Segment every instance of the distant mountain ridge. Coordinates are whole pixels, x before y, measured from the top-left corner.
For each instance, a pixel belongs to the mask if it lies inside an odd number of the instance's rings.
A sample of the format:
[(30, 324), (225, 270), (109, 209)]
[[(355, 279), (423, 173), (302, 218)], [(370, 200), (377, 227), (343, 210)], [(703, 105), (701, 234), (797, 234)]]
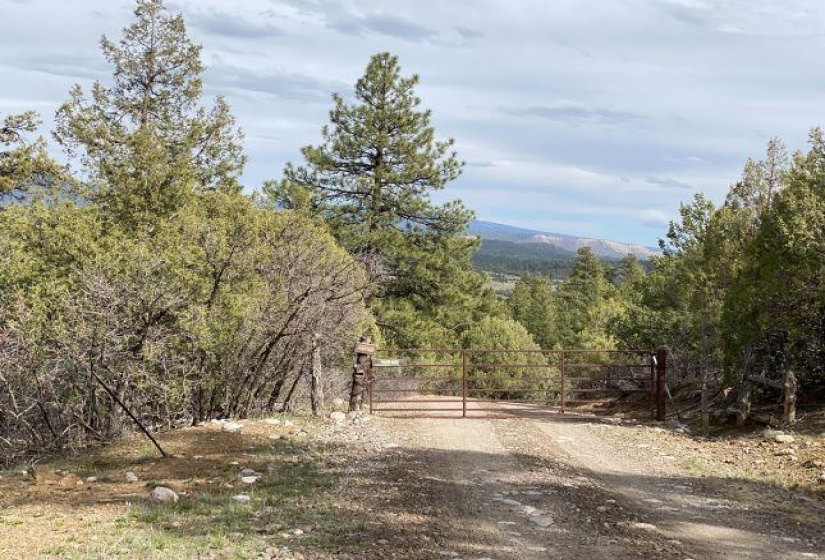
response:
[(550, 245), (562, 251), (574, 253), (581, 247), (590, 247), (593, 252), (600, 257), (610, 259), (620, 259), (631, 253), (641, 259), (648, 259), (661, 253), (656, 250), (640, 244), (626, 243), (610, 240), (581, 237), (565, 234), (533, 230), (481, 220), (475, 220), (470, 223), (469, 233), (480, 236), (483, 240), (504, 241), (517, 244)]

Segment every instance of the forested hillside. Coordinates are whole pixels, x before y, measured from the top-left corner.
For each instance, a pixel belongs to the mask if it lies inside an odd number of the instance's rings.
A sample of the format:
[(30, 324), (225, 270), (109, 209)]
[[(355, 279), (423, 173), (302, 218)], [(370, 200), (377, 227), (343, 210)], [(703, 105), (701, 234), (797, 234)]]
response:
[(735, 415), (739, 426), (747, 423), (755, 399), (771, 408), (777, 402), (783, 403), (779, 415), (787, 424), (796, 421), (798, 403), (822, 407), (825, 328), (825, 291), (821, 280), (825, 271), (825, 215), (823, 211), (825, 176), (825, 142), (819, 128), (811, 131), (809, 149), (789, 156), (779, 139), (770, 142), (765, 159), (747, 161), (741, 178), (732, 185), (723, 204), (718, 207), (701, 194), (680, 208), (681, 219), (672, 223), (661, 244), (663, 256), (653, 258), (649, 274), (631, 257), (607, 272), (587, 250), (580, 252), (569, 278), (554, 292), (545, 278), (530, 276), (520, 279), (509, 302), (513, 314), (545, 348), (570, 347), (666, 348), (669, 353), (668, 372), (670, 383), (696, 379), (701, 389), (703, 425), (710, 423), (710, 397), (722, 394), (723, 414)]
[[(289, 406), (297, 388), (324, 371), (347, 365), (355, 342), (365, 335), (381, 342), (414, 346), (462, 344), (460, 325), (507, 314), (470, 262), (477, 242), (463, 234), (473, 214), (459, 202), (433, 205), (428, 195), (459, 176), (463, 164), (452, 150), (452, 140), (438, 140), (414, 91), (418, 78), (403, 76), (396, 57), (386, 53), (374, 55), (356, 86), (352, 104), (336, 93), (330, 123), (322, 129), (323, 144), (304, 148), (304, 163), (289, 166), (260, 192), (247, 196), (240, 178), (246, 161), (242, 135), (224, 98), (204, 100), (201, 47), (190, 42), (183, 17), (169, 12), (161, 0), (140, 0), (121, 40), (102, 39), (102, 53), (113, 73), (99, 78), (88, 93), (76, 85), (55, 116), (54, 144), (34, 136), (40, 119), (34, 112), (5, 116), (0, 131), (0, 441), (0, 456), (7, 465), (23, 458), (108, 440), (140, 424), (152, 431), (219, 417), (244, 417)], [(58, 149), (71, 164), (64, 168), (50, 156)]]
[[(189, 39), (183, 17), (169, 12), (161, 0), (140, 0), (121, 40), (102, 39), (102, 53), (111, 71), (87, 91), (76, 85), (56, 113), (52, 144), (35, 136), (40, 118), (32, 112), (3, 116), (0, 139), (0, 457), (6, 462), (106, 441), (133, 428), (136, 420), (151, 431), (226, 416), (243, 417), (291, 405), (297, 388), (327, 371), (348, 370), (355, 341), (368, 336), (379, 344), (406, 347), (486, 347), (506, 343), (521, 348), (668, 348), (673, 380), (694, 377), (733, 388), (729, 401), (744, 424), (754, 398), (784, 396), (786, 422), (794, 422), (796, 400), (810, 400), (823, 382), (825, 235), (825, 142), (819, 129), (812, 131), (809, 150), (788, 156), (779, 140), (771, 143), (765, 161), (750, 161), (720, 207), (701, 195), (681, 208), (681, 219), (672, 224), (647, 272), (634, 256), (607, 267), (586, 247), (573, 257), (550, 245), (531, 246), (514, 255), (506, 241), (479, 243), (467, 230), (474, 213), (459, 200), (436, 205), (430, 197), (459, 177), (464, 165), (449, 139), (439, 139), (416, 91), (419, 77), (405, 75), (396, 56), (384, 52), (371, 57), (351, 96), (334, 92), (329, 122), (318, 124), (321, 139), (263, 187), (242, 184), (246, 159), (242, 134), (225, 99), (205, 99), (201, 48)], [(507, 303), (494, 295), (488, 276), (473, 269), (473, 258), (480, 269), (525, 273)], [(562, 280), (553, 289), (549, 276)]]
[(563, 250), (552, 245), (542, 244), (519, 244), (507, 241), (486, 239), (481, 239), (478, 251), (474, 254), (473, 263), (478, 270), (489, 272), (513, 275), (533, 274), (548, 276), (556, 278), (563, 278), (568, 275), (575, 253)]

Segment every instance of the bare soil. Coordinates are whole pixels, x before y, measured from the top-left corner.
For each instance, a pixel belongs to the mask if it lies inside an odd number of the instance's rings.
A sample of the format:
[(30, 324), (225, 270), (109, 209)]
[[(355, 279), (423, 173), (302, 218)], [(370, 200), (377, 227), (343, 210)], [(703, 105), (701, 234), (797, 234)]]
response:
[[(384, 441), (380, 460), (371, 465), (372, 471), (352, 475), (349, 488), (352, 502), (360, 505), (381, 529), (368, 558), (612, 558), (825, 558), (825, 504), (812, 493), (783, 487), (769, 476), (772, 469), (797, 468), (813, 481), (819, 473), (801, 465), (825, 458), (822, 437), (800, 437), (796, 462), (775, 453), (792, 445), (767, 442), (761, 434), (710, 441), (676, 433), (660, 425), (640, 425), (628, 420), (562, 415), (553, 418), (500, 420), (379, 418), (370, 423), (368, 439)], [(752, 469), (755, 462), (766, 475), (763, 479)]]
[[(275, 426), (263, 420), (245, 421), (243, 434), (231, 434), (211, 425), (164, 433), (160, 440), (176, 456), (160, 460), (140, 438), (129, 438), (94, 453), (37, 467), (35, 479), (19, 470), (0, 473), (0, 558), (127, 558), (470, 559), (759, 558), (772, 559), (825, 558), (825, 504), (817, 464), (825, 459), (825, 440), (819, 432), (795, 433), (793, 443), (779, 443), (760, 431), (707, 439), (676, 432), (663, 424), (638, 423), (630, 419), (567, 414), (541, 417), (486, 420), (481, 419), (363, 418), (340, 425), (295, 418), (296, 426)], [(148, 505), (145, 494), (157, 483), (181, 492), (181, 502), (169, 507)], [(238, 481), (242, 467), (263, 473), (261, 484), (247, 488)], [(241, 492), (251, 495), (251, 503), (238, 506), (231, 496)], [(133, 470), (141, 480), (128, 483), (123, 474)]]

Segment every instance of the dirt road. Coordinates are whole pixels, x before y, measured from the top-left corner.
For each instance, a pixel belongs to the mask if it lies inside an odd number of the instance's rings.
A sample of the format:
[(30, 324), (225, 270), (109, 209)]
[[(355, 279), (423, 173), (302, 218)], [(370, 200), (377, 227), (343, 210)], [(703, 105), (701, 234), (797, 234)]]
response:
[(352, 508), (368, 511), (373, 524), (371, 558), (564, 559), (635, 558), (761, 558), (768, 559), (825, 558), (825, 509), (814, 500), (797, 493), (727, 475), (712, 457), (702, 457), (701, 470), (696, 464), (697, 449), (688, 437), (658, 427), (569, 416), (542, 420), (399, 419), (377, 418), (360, 426), (359, 441), (377, 450), (374, 457), (352, 469), (347, 486)]

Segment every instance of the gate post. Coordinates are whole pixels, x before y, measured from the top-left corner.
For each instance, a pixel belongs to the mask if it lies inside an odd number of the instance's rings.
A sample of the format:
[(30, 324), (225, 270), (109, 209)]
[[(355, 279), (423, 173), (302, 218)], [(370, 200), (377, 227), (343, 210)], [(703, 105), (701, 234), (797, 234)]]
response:
[(355, 363), (353, 370), (350, 395), (349, 410), (353, 412), (361, 411), (364, 399), (364, 392), (368, 393), (370, 412), (372, 412), (372, 383), (373, 379), (372, 372), (372, 356), (376, 351), (375, 345), (371, 344), (368, 338), (362, 337), (361, 341), (356, 345), (355, 352)]
[(462, 359), (462, 417), (466, 419), (467, 413), (467, 357), (466, 350), (462, 349), (461, 353)]
[(666, 414), (665, 385), (666, 381), (665, 377), (666, 371), (666, 349), (658, 349), (656, 356), (657, 365), (656, 368), (656, 380), (657, 402), (657, 419), (663, 422), (666, 418)]

